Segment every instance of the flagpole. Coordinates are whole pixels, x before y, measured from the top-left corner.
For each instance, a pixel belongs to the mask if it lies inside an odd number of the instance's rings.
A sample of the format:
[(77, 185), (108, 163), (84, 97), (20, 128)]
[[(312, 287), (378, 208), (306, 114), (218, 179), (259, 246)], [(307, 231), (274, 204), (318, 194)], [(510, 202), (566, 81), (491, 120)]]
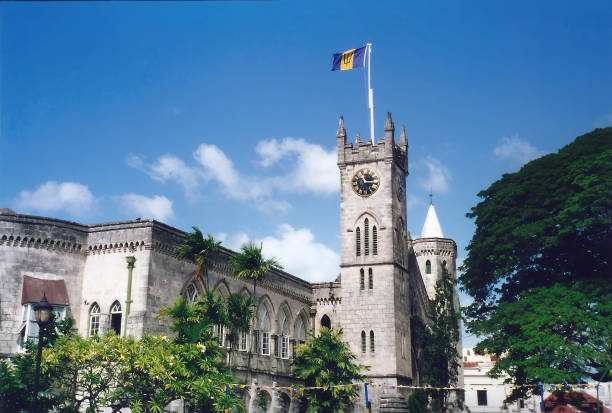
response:
[(372, 44), (367, 42), (368, 54), (368, 96), (370, 115), (370, 126), (371, 142), (373, 146), (375, 144), (374, 139), (374, 115), (373, 111), (374, 107), (373, 102), (373, 90), (371, 87), (371, 50)]

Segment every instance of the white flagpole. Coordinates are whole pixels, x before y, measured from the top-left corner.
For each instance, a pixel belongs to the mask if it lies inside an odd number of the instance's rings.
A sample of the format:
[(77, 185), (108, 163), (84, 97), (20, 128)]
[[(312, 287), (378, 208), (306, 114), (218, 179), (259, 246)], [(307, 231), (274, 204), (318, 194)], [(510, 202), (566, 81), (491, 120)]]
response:
[(371, 142), (373, 146), (375, 144), (374, 139), (374, 115), (373, 108), (374, 110), (373, 97), (373, 90), (371, 87), (371, 50), (372, 44), (367, 42), (368, 62), (368, 95), (370, 115), (370, 124)]

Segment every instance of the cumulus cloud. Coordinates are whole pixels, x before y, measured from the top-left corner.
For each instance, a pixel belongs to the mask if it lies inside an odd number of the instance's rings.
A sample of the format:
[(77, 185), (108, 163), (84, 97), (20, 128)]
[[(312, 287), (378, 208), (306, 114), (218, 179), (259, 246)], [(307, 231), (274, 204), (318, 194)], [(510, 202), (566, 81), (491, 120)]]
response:
[(288, 175), (275, 178), (275, 182), (286, 191), (306, 191), (324, 194), (336, 193), (339, 189), (339, 176), (336, 165), (337, 157), (335, 149), (328, 151), (318, 145), (311, 144), (302, 139), (287, 137), (280, 141), (273, 139), (259, 142), (255, 150), (260, 157), (260, 164), (264, 167), (268, 167), (282, 159), (292, 156), (296, 156), (295, 168)]
[(162, 182), (176, 182), (182, 186), (188, 198), (193, 198), (203, 191), (205, 184), (207, 195), (216, 190), (229, 199), (244, 201), (256, 201), (255, 207), (261, 211), (268, 213), (286, 214), (292, 206), (286, 201), (275, 197), (275, 193), (304, 192), (326, 194), (337, 192), (339, 188), (339, 176), (336, 166), (336, 155), (334, 150), (328, 151), (318, 145), (310, 144), (302, 139), (286, 138), (280, 141), (273, 139), (261, 142), (255, 147), (259, 158), (257, 165), (268, 168), (283, 159), (289, 159), (285, 164), (290, 166), (288, 173), (278, 174), (270, 173), (265, 177), (261, 172), (245, 173), (240, 172), (231, 159), (218, 147), (212, 144), (200, 144), (192, 155), (197, 165), (191, 166), (173, 154), (162, 155), (153, 164), (146, 164), (143, 159), (137, 156), (129, 156), (126, 161), (129, 166), (147, 173), (152, 179)]
[[(252, 241), (257, 245), (263, 244), (263, 255), (267, 258), (275, 257), (287, 272), (306, 280), (313, 282), (322, 282), (335, 280), (339, 273), (340, 256), (334, 251), (316, 240), (312, 232), (306, 228), (295, 229), (290, 224), (283, 224), (278, 227), (276, 234)], [(226, 233), (218, 234), (217, 238), (223, 241), (223, 245), (237, 252), (241, 246), (250, 240), (245, 232), (240, 232), (230, 237)]]
[(498, 145), (494, 149), (494, 155), (498, 157), (498, 158), (507, 159), (518, 162), (522, 164), (541, 156), (544, 153), (525, 141), (520, 139), (517, 134), (511, 137), (503, 137)]
[(181, 159), (171, 154), (167, 154), (160, 157), (151, 165), (145, 165), (144, 161), (140, 157), (132, 155), (126, 161), (129, 166), (147, 173), (151, 178), (160, 182), (174, 181), (178, 183), (182, 186), (187, 197), (192, 199), (196, 197), (201, 172), (195, 168), (187, 166)]
[(79, 216), (90, 210), (94, 202), (94, 197), (88, 187), (79, 183), (71, 182), (65, 182), (47, 181), (32, 191), (26, 190), (21, 191), (17, 200), (15, 201), (16, 209), (26, 212), (35, 211), (46, 212), (52, 212), (63, 211), (75, 216)]
[(427, 170), (427, 177), (422, 182), (422, 186), (426, 189), (441, 193), (447, 192), (449, 189), (452, 176), (448, 168), (437, 159), (431, 156), (427, 156), (422, 162)]
[(230, 236), (226, 233), (220, 233), (214, 236), (217, 240), (221, 241), (223, 246), (230, 249), (234, 251), (239, 251), (240, 247), (245, 244), (249, 241), (248, 235), (244, 232), (239, 232)]
[(174, 217), (172, 206), (172, 202), (164, 196), (156, 195), (152, 197), (148, 197), (147, 196), (131, 193), (129, 194), (122, 195), (118, 198), (120, 202), (125, 209), (145, 219), (155, 219), (161, 221), (168, 221)]

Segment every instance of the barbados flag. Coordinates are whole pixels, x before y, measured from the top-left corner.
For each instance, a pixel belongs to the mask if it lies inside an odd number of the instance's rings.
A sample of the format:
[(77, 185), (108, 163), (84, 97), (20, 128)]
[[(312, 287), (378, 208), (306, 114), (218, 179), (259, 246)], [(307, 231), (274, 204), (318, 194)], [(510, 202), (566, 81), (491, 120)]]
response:
[(358, 67), (363, 67), (365, 63), (366, 50), (367, 46), (361, 47), (363, 48), (349, 50), (342, 53), (338, 53), (334, 54), (333, 58), (333, 62), (332, 71), (339, 70), (347, 70), (352, 69)]

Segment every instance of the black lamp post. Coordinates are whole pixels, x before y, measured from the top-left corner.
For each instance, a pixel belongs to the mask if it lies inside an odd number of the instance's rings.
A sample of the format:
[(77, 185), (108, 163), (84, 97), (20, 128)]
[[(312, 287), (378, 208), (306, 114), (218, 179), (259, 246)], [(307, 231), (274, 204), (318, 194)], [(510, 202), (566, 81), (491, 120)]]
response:
[(44, 332), (45, 327), (50, 319), (52, 308), (45, 295), (43, 292), (43, 297), (40, 302), (34, 305), (35, 318), (39, 328), (38, 343), (37, 349), (36, 366), (32, 399), (30, 409), (30, 413), (36, 413), (38, 389), (39, 387), (40, 369)]

